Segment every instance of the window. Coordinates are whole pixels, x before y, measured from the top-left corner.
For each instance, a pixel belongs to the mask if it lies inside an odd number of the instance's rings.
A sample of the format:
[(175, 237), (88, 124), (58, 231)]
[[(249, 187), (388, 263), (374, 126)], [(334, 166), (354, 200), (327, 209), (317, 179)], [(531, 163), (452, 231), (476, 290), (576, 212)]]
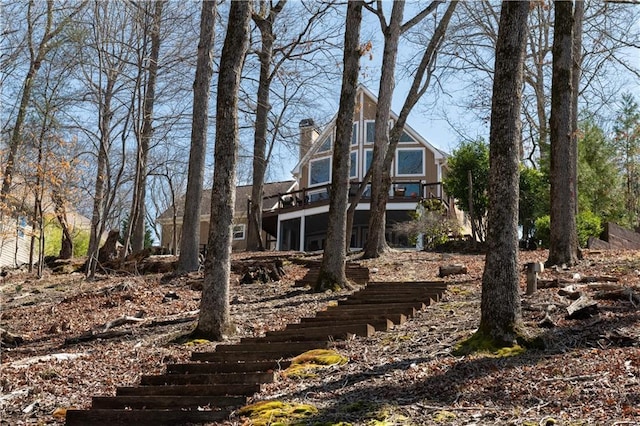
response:
[(318, 153), (330, 151), (332, 147), (332, 141), (333, 137), (331, 133), (330, 135), (326, 137), (326, 138), (319, 147), (317, 151)]
[(358, 145), (358, 123), (353, 123), (352, 134), (351, 141), (351, 145)]
[(353, 178), (357, 177), (357, 151), (352, 151), (350, 154), (350, 173), (348, 177)]
[(330, 182), (331, 174), (331, 157), (327, 157), (311, 161), (309, 167), (309, 186), (325, 184)]
[(396, 166), (397, 168), (396, 175), (424, 175), (424, 149), (398, 149), (396, 155)]
[(375, 139), (375, 122), (373, 121), (369, 121), (365, 122), (365, 124), (366, 128), (365, 143), (369, 144), (373, 144)]
[(18, 223), (17, 234), (19, 238), (24, 238), (25, 234), (25, 229), (27, 225), (27, 219), (24, 217), (20, 216), (18, 219)]
[(405, 131), (404, 130), (400, 137), (399, 142), (402, 143), (410, 143), (415, 142), (413, 138)]
[(373, 150), (365, 150), (365, 154), (364, 165), (363, 176), (368, 171), (372, 163), (373, 155)]
[(244, 240), (245, 238), (245, 224), (239, 224), (233, 226), (233, 240)]

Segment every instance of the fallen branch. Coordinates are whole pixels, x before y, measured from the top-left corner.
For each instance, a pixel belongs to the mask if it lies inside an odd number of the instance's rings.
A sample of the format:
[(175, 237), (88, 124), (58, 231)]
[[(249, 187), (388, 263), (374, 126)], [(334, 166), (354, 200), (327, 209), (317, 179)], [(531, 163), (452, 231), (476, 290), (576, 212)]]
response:
[(112, 328), (122, 325), (130, 323), (137, 323), (146, 321), (138, 316), (122, 316), (106, 323), (103, 328), (103, 332), (105, 332)]

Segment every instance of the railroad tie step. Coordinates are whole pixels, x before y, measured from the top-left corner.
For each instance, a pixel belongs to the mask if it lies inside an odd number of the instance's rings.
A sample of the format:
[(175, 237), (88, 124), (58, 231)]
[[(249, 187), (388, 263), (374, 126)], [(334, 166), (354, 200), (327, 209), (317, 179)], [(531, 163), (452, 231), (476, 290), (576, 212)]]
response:
[[(366, 313), (352, 313), (348, 316), (341, 318), (333, 318), (325, 316), (307, 317), (300, 319), (300, 324), (312, 323), (321, 323), (325, 322), (337, 323), (360, 322), (369, 320), (373, 322), (380, 320), (385, 320), (390, 321), (395, 325), (400, 325), (407, 321), (407, 316), (402, 314), (395, 314), (391, 313), (385, 314), (372, 314), (364, 312)], [(298, 326), (299, 324), (295, 323), (287, 326), (288, 328), (292, 326)]]
[(232, 396), (250, 396), (260, 391), (261, 385), (257, 383), (253, 384), (222, 384), (200, 385), (154, 385), (130, 387), (120, 387), (116, 388), (116, 396), (223, 396), (227, 395)]
[(306, 319), (308, 321), (302, 321), (299, 323), (293, 323), (286, 326), (285, 330), (306, 330), (318, 327), (327, 327), (332, 328), (344, 326), (357, 326), (370, 325), (377, 331), (388, 331), (392, 329), (394, 325), (393, 321), (387, 318), (367, 318), (355, 319), (351, 318), (338, 320), (320, 317), (321, 318), (304, 318), (300, 320)]
[(196, 396), (192, 395), (188, 396), (170, 395), (135, 395), (131, 396), (97, 396), (92, 398), (92, 409), (197, 409), (200, 407), (238, 407), (246, 404), (247, 400), (247, 396), (204, 396), (200, 395)]
[(232, 362), (199, 362), (172, 364), (168, 364), (166, 370), (167, 374), (203, 374), (226, 373), (237, 373), (260, 372), (278, 371), (287, 368), (291, 363), (287, 361), (274, 360), (270, 361), (254, 361)]
[(366, 323), (361, 324), (335, 324), (327, 326), (309, 326), (308, 323), (306, 328), (287, 328), (283, 330), (268, 332), (263, 337), (251, 338), (243, 338), (240, 343), (244, 344), (261, 343), (267, 342), (272, 343), (286, 342), (295, 343), (309, 341), (318, 341), (319, 339), (330, 340), (343, 340), (348, 339), (354, 336), (371, 337), (375, 331), (375, 327)]
[(66, 425), (73, 426), (85, 426), (89, 425), (94, 426), (122, 426), (126, 425), (145, 426), (176, 426), (203, 423), (212, 423), (227, 420), (232, 412), (228, 410), (175, 410), (159, 409), (141, 410), (119, 409), (92, 409), (90, 410), (68, 410), (66, 416)]
[(275, 380), (275, 372), (258, 372), (256, 373), (229, 373), (207, 374), (175, 374), (153, 375), (145, 375), (141, 377), (140, 386), (151, 385), (155, 386), (160, 385), (200, 385), (223, 384), (253, 384), (270, 383)]

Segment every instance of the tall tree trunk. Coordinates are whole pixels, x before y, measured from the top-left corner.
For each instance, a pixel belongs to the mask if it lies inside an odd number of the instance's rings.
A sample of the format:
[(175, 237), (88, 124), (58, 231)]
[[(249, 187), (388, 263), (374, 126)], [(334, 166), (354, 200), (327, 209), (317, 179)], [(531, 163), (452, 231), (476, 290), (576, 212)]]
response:
[(519, 150), (521, 135), (521, 110), (523, 86), (523, 68), (526, 45), (527, 23), (530, 1), (503, 1), (496, 47), (490, 134), (490, 166), (488, 192), (489, 200), (487, 243), (488, 247), (482, 284), (480, 333), (486, 335), (499, 346), (511, 346), (516, 339), (521, 320), (519, 288), (518, 241)]
[(264, 244), (261, 237), (262, 219), (262, 202), (264, 190), (264, 179), (268, 162), (266, 153), (268, 125), (268, 115), (271, 109), (270, 100), (270, 87), (272, 78), (271, 71), (271, 64), (273, 57), (273, 46), (275, 38), (273, 31), (273, 24), (275, 19), (287, 2), (282, 0), (272, 8), (255, 13), (252, 16), (260, 32), (262, 45), (258, 54), (260, 66), (256, 113), (253, 154), (253, 165), (251, 202), (248, 221), (247, 250), (264, 250)]
[(336, 123), (336, 134), (333, 152), (332, 178), (327, 236), (323, 257), (318, 279), (314, 286), (314, 291), (336, 290), (350, 286), (346, 277), (345, 269), (346, 255), (345, 243), (346, 237), (346, 214), (348, 199), (350, 157), (349, 153), (350, 149), (359, 67), (359, 62), (361, 54), (359, 43), (362, 16), (363, 0), (349, 1), (347, 7), (343, 62), (344, 66), (339, 108)]
[[(385, 218), (387, 198), (391, 185), (391, 166), (395, 156), (395, 152), (408, 117), (414, 106), (426, 91), (429, 86), (432, 74), (434, 70), (438, 49), (445, 35), (449, 23), (458, 3), (457, 1), (452, 1), (440, 21), (423, 55), (422, 59), (415, 72), (413, 82), (405, 100), (399, 116), (387, 137), (388, 146), (384, 151), (381, 168), (381, 174), (377, 181), (372, 176), (372, 187), (377, 184), (379, 188), (376, 196), (372, 195), (372, 200), (369, 227), (369, 238), (363, 257), (368, 258), (379, 257), (387, 246), (385, 236)], [(435, 10), (440, 2), (434, 1), (418, 15), (401, 26), (403, 31), (418, 23), (417, 17), (425, 16)], [(371, 239), (371, 232), (379, 234)], [(373, 165), (371, 173), (375, 173)]]
[(550, 247), (547, 265), (576, 265), (580, 256), (578, 248), (576, 220), (576, 192), (577, 166), (576, 149), (573, 145), (575, 141), (572, 135), (572, 119), (573, 87), (572, 83), (573, 61), (573, 29), (574, 21), (572, 1), (554, 1), (555, 19), (554, 28), (552, 84), (550, 126), (551, 150), (551, 204)]
[(238, 124), (238, 106), (241, 75), (249, 40), (249, 27), (251, 7), (249, 1), (231, 1), (227, 31), (220, 61), (217, 98), (214, 178), (211, 201), (211, 225), (209, 233), (209, 247), (205, 263), (203, 286), (199, 320), (194, 334), (213, 340), (220, 340), (227, 334), (233, 331), (230, 316), (229, 289), (233, 218), (236, 193), (236, 167), (239, 143)]
[(384, 44), (381, 76), (379, 86), (378, 101), (375, 119), (375, 133), (373, 154), (371, 166), (372, 175), (371, 180), (371, 191), (370, 214), (368, 228), (368, 235), (364, 250), (363, 258), (369, 258), (378, 257), (388, 249), (385, 236), (386, 204), (389, 189), (391, 184), (390, 175), (385, 173), (383, 167), (385, 157), (389, 148), (389, 123), (392, 99), (395, 86), (395, 70), (405, 1), (399, 0), (394, 2), (389, 23), (383, 30), (385, 40)]
[(61, 259), (70, 259), (73, 255), (73, 241), (69, 225), (67, 219), (67, 215), (64, 197), (60, 192), (54, 189), (51, 193), (51, 198), (53, 202), (55, 214), (62, 230), (61, 249), (58, 257)]
[(146, 209), (145, 204), (146, 190), (147, 162), (153, 130), (153, 115), (160, 46), (160, 28), (165, 0), (156, 1), (150, 32), (151, 44), (151, 51), (148, 59), (147, 82), (143, 106), (143, 120), (136, 162), (135, 190), (133, 195), (132, 208), (130, 216), (129, 225), (132, 229), (131, 234), (131, 252), (138, 252), (144, 249), (146, 229), (145, 224)]
[(206, 151), (210, 87), (213, 70), (213, 53), (215, 30), (216, 0), (204, 0), (202, 6), (200, 29), (200, 38), (194, 87), (193, 116), (187, 187), (186, 193), (178, 263), (178, 270), (185, 271), (196, 271), (199, 267), (200, 217), (202, 192)]
[(574, 182), (574, 192), (576, 200), (575, 207), (576, 216), (578, 213), (578, 183), (577, 172), (578, 150), (578, 100), (580, 91), (579, 88), (583, 55), (582, 54), (582, 41), (584, 10), (584, 0), (577, 0), (575, 4), (573, 30), (573, 37), (572, 54), (573, 58), (572, 65), (572, 98), (571, 121), (572, 131), (571, 135), (572, 141), (572, 154), (576, 162), (576, 176)]

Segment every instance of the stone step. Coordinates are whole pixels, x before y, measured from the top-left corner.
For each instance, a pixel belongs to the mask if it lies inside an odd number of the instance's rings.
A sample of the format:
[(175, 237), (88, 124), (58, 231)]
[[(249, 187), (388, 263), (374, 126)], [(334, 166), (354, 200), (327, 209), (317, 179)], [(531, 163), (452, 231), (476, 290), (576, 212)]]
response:
[[(221, 396), (225, 395), (238, 396), (250, 396), (260, 391), (261, 387), (260, 384), (212, 384), (210, 385), (166, 385), (148, 386), (126, 387), (118, 387), (116, 390), (116, 396), (167, 396), (171, 395), (178, 396)], [(194, 372), (190, 374), (206, 374), (206, 372)]]
[(133, 425), (138, 426), (177, 426), (193, 424), (213, 423), (226, 420), (230, 417), (231, 412), (227, 410), (213, 410), (209, 411), (189, 410), (137, 410), (115, 409), (93, 409), (89, 410), (67, 410), (66, 417), (66, 425), (73, 426), (77, 425), (82, 426), (129, 426)]
[(165, 409), (178, 408), (182, 409), (189, 408), (196, 409), (199, 407), (238, 407), (246, 404), (247, 400), (247, 396), (211, 396), (191, 395), (187, 396), (175, 395), (132, 395), (134, 396), (92, 397), (92, 409)]
[(282, 369), (286, 369), (290, 364), (286, 361), (249, 361), (247, 362), (217, 362), (195, 363), (168, 364), (166, 370), (167, 374), (184, 374), (189, 373), (193, 374), (204, 373), (208, 374), (221, 373), (236, 373), (259, 372), (277, 371)]
[(337, 320), (329, 318), (324, 318), (314, 318), (315, 321), (307, 321), (298, 323), (294, 323), (287, 325), (286, 330), (305, 330), (312, 327), (329, 327), (333, 328), (343, 326), (352, 325), (350, 326), (370, 325), (377, 331), (388, 331), (392, 329), (394, 325), (393, 321), (386, 318), (372, 320), (368, 318), (356, 319), (341, 319)]
[(310, 326), (300, 329), (290, 329), (268, 332), (264, 337), (252, 338), (242, 338), (241, 344), (250, 343), (262, 343), (267, 342), (271, 343), (286, 342), (303, 342), (311, 340), (325, 339), (330, 340), (344, 340), (354, 336), (371, 337), (375, 332), (375, 328), (371, 325), (366, 323), (360, 324), (343, 325), (335, 324), (328, 326)]
[(197, 385), (224, 384), (255, 384), (270, 383), (274, 381), (275, 377), (275, 373), (271, 372), (259, 372), (257, 373), (232, 373), (210, 374), (176, 374), (152, 375), (142, 376), (140, 382), (141, 386), (148, 385), (188, 385), (192, 384)]

